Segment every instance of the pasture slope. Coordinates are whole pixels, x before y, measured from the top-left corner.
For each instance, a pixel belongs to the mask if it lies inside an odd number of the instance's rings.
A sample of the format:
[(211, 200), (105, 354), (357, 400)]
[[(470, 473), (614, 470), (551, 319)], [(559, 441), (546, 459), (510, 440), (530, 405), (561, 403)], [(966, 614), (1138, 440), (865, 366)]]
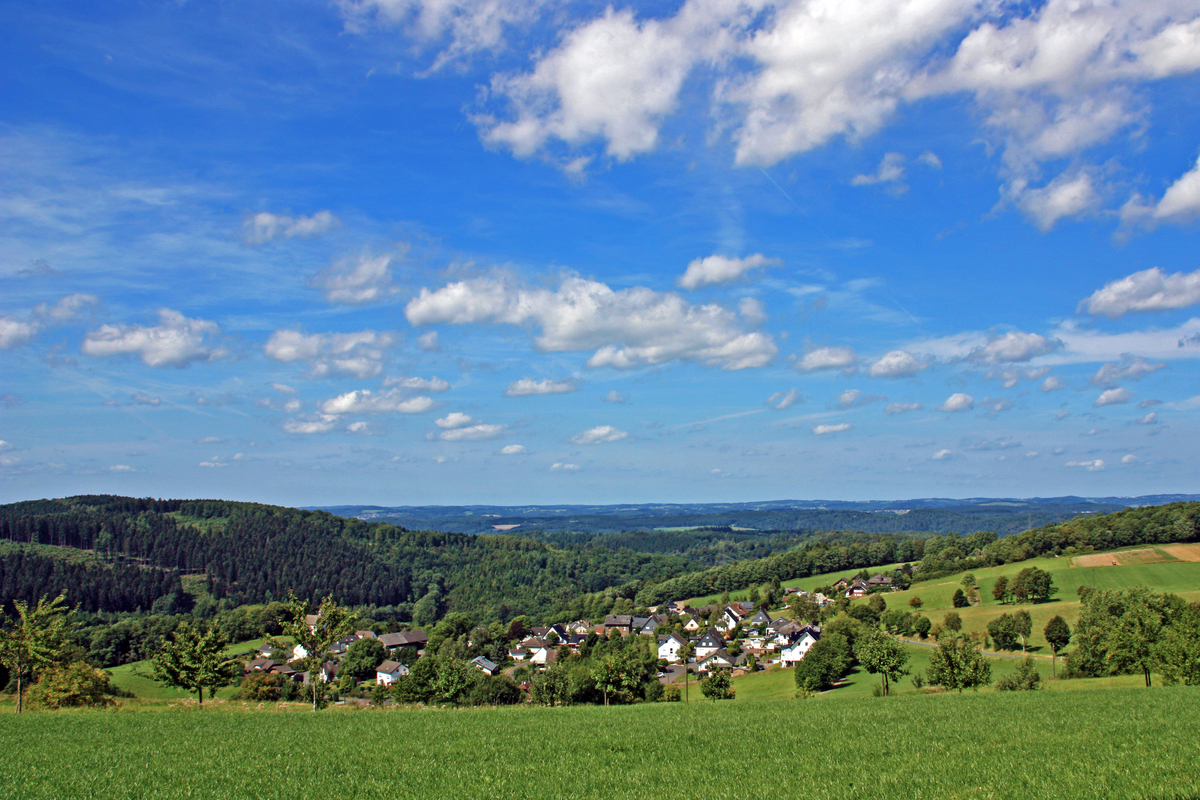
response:
[(1066, 693), (923, 694), (836, 702), (681, 703), (602, 707), (419, 710), (340, 709), (316, 714), (296, 706), (271, 712), (240, 711), (228, 703), (202, 709), (182, 705), (6, 716), (0, 728), (0, 798), (22, 800), (202, 798), (243, 800), (248, 797), (526, 798), (545, 790), (577, 799), (742, 798), (764, 794), (793, 794), (812, 800), (923, 798), (1036, 798), (1185, 800), (1200, 796), (1200, 741), (1193, 726), (1200, 717), (1200, 690), (1182, 687)]

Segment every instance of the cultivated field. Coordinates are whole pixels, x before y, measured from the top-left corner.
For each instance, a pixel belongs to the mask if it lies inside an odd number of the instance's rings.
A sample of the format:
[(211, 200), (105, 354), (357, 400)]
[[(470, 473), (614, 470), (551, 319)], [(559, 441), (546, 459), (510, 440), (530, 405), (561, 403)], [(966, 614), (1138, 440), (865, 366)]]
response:
[(1076, 692), (916, 694), (825, 703), (811, 701), (651, 704), (637, 706), (450, 710), (332, 710), (315, 714), (296, 706), (272, 712), (235, 711), (225, 707), (160, 706), (155, 710), (6, 715), (0, 727), (0, 798), (31, 800), (272, 797), (525, 798), (551, 787), (554, 795), (578, 798), (743, 798), (762, 794), (793, 793), (811, 800), (922, 798), (1193, 798), (1200, 794), (1200, 743), (1193, 724), (1200, 716), (1200, 692), (1192, 688), (1141, 689)]

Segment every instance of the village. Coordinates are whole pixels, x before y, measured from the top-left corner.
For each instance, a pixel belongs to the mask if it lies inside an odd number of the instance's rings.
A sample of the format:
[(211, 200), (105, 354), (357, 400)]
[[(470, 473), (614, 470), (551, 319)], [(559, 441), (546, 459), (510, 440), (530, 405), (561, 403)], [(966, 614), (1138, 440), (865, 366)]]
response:
[[(683, 679), (703, 679), (717, 670), (734, 677), (765, 669), (794, 667), (821, 637), (820, 612), (843, 597), (838, 606), (869, 593), (891, 591), (893, 578), (882, 574), (866, 577), (861, 575), (840, 579), (829, 588), (829, 594), (784, 588), (777, 604), (768, 595), (757, 604), (739, 601), (695, 607), (672, 601), (648, 610), (648, 615), (610, 614), (598, 621), (583, 619), (528, 628), (510, 642), (501, 659), (477, 655), (466, 663), (488, 677), (503, 674), (520, 679), (519, 688), (528, 695), (532, 676), (556, 663), (565, 654), (577, 654), (599, 640), (633, 636), (652, 637), (656, 643), (659, 683), (670, 684)], [(322, 680), (345, 690), (362, 686), (391, 687), (410, 672), (415, 660), (423, 656), (430, 639), (424, 630), (377, 634), (370, 630), (358, 630), (333, 642), (322, 668)], [(301, 668), (309, 654), (302, 645), (287, 646), (270, 641), (257, 649), (244, 667), (245, 674), (265, 673), (291, 682), (308, 684), (309, 674)], [(376, 639), (383, 657), (374, 668), (374, 679), (355, 680), (341, 674), (342, 661), (359, 640)], [(319, 617), (310, 614), (306, 623), (315, 627)]]

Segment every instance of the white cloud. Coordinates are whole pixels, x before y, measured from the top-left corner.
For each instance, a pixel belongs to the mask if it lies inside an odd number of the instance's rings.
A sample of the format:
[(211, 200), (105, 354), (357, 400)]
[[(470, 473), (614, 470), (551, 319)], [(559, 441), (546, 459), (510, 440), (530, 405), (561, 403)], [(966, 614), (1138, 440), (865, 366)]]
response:
[(743, 258), (732, 258), (720, 255), (714, 255), (691, 261), (684, 274), (677, 280), (677, 285), (685, 289), (694, 289), (707, 285), (734, 281), (750, 270), (762, 266), (782, 264), (779, 259), (769, 258), (759, 253)]
[(323, 209), (308, 217), (302, 216), (297, 217), (261, 212), (248, 216), (244, 219), (242, 233), (244, 242), (249, 245), (261, 245), (276, 239), (311, 238), (340, 226), (340, 220), (329, 211)]
[(288, 413), (296, 413), (303, 407), (303, 403), (299, 399), (293, 398), (285, 403), (283, 407), (284, 411)]
[(842, 423), (840, 424), (824, 424), (815, 426), (811, 430), (814, 435), (826, 435), (845, 431), (852, 428), (851, 423)]
[(1096, 210), (1103, 199), (1096, 189), (1091, 175), (1086, 171), (1080, 171), (1074, 174), (1063, 173), (1043, 187), (1029, 189), (1026, 181), (1018, 180), (1009, 188), (1008, 193), (1018, 207), (1026, 213), (1042, 231), (1050, 231), (1061, 218), (1079, 216)]
[(515, 444), (503, 447), (499, 452), (502, 455), (515, 455), (524, 454), (528, 451), (524, 446)]
[(869, 369), (869, 373), (872, 377), (901, 378), (914, 376), (929, 366), (929, 360), (920, 360), (905, 350), (894, 350), (887, 353), (874, 362)]
[(6, 451), (12, 449), (13, 445), (5, 441), (0, 440), (0, 452)]
[(484, 424), (480, 423), (464, 427), (457, 427), (442, 430), (436, 434), (436, 438), (445, 441), (478, 441), (496, 438), (504, 433), (505, 426), (496, 424)]
[(188, 318), (176, 311), (162, 308), (159, 312), (160, 324), (156, 326), (124, 325), (103, 325), (87, 334), (81, 346), (82, 353), (96, 357), (107, 357), (119, 355), (137, 355), (147, 366), (158, 367), (167, 366), (182, 367), (196, 361), (214, 360), (225, 355), (225, 350), (212, 346), (210, 339), (222, 332), (217, 324), (210, 321)]
[(152, 406), (156, 407), (161, 405), (162, 401), (159, 397), (149, 395), (143, 392), (138, 392), (131, 397), (131, 404)]
[(365, 305), (395, 294), (396, 290), (391, 284), (392, 274), (390, 267), (393, 258), (391, 254), (375, 256), (365, 251), (356, 257), (340, 259), (327, 268), (313, 276), (310, 285), (319, 290), (328, 302), (335, 304), (352, 305)]
[(212, 460), (199, 462), (198, 466), (208, 468), (220, 468), (227, 467), (228, 463), (217, 460)]
[(943, 164), (940, 158), (933, 152), (927, 150), (920, 155), (917, 160), (921, 163), (931, 168), (939, 170), (943, 168)]
[(1151, 412), (1137, 420), (1138, 424), (1149, 425), (1155, 425), (1158, 421), (1158, 416), (1157, 412)]
[(884, 155), (875, 173), (855, 175), (850, 184), (856, 186), (871, 185), (881, 183), (902, 183), (905, 176), (905, 157), (899, 152), (889, 152)]
[(326, 433), (335, 429), (339, 423), (340, 419), (337, 415), (322, 414), (308, 419), (292, 419), (285, 422), (283, 427), (286, 432), (296, 434), (313, 434)]
[(442, 418), (435, 420), (435, 425), (444, 429), (452, 429), (461, 428), (469, 425), (473, 422), (473, 418), (469, 415), (459, 412), (451, 412)]
[(618, 404), (622, 404), (627, 402), (627, 397), (620, 392), (614, 389), (609, 392), (605, 397), (603, 402)]
[(1121, 387), (1105, 390), (1092, 405), (1095, 407), (1100, 407), (1115, 404), (1123, 404), (1128, 402), (1132, 397), (1132, 393)]
[(786, 410), (804, 399), (796, 388), (791, 388), (786, 392), (774, 392), (765, 402), (766, 405), (777, 410)]
[(1200, 272), (1167, 274), (1156, 266), (1107, 284), (1079, 304), (1078, 311), (1086, 310), (1089, 314), (1102, 314), (1111, 318), (1117, 318), (1129, 312), (1151, 312), (1178, 309), (1200, 303)]
[(1082, 467), (1089, 471), (1102, 471), (1105, 467), (1105, 461), (1098, 459), (1091, 461), (1076, 461), (1068, 462), (1065, 466), (1072, 467)]
[(334, 376), (348, 376), (363, 379), (375, 377), (382, 371), (382, 363), (387, 351), (395, 342), (395, 337), (390, 333), (368, 330), (352, 333), (304, 334), (297, 330), (283, 329), (274, 332), (263, 348), (267, 356), (283, 363), (303, 362), (309, 365), (308, 377), (316, 379)]
[(880, 395), (864, 395), (859, 389), (849, 389), (840, 393), (836, 399), (836, 406), (840, 409), (849, 409), (859, 407), (873, 402), (886, 401), (887, 397)]
[(1126, 380), (1139, 380), (1146, 376), (1166, 367), (1166, 363), (1152, 363), (1145, 358), (1139, 356), (1125, 359), (1121, 362), (1112, 362), (1104, 364), (1088, 381), (1093, 384), (1099, 386), (1110, 386)]
[(953, 453), (948, 449), (941, 449), (933, 454), (930, 458), (933, 460), (947, 460), (953, 457)]
[(568, 393), (577, 391), (578, 387), (574, 381), (556, 381), (549, 379), (538, 381), (528, 378), (524, 378), (510, 384), (505, 391), (505, 396), (513, 397), (518, 396)]
[(97, 296), (85, 293), (75, 293), (62, 298), (51, 307), (44, 303), (38, 305), (34, 310), (35, 315), (46, 318), (55, 322), (67, 322), (76, 320), (83, 309), (101, 302)]
[(1135, 195), (1121, 210), (1121, 216), (1127, 222), (1138, 222), (1153, 228), (1155, 223), (1162, 222), (1186, 223), (1200, 217), (1200, 158), (1193, 167), (1168, 188), (1159, 202), (1155, 204), (1147, 204), (1140, 195)]
[(1151, 398), (1147, 398), (1137, 404), (1138, 408), (1146, 408), (1154, 406), (1161, 405), (1162, 401), (1157, 399)]
[(1043, 392), (1050, 392), (1065, 388), (1066, 384), (1057, 376), (1049, 376), (1039, 385), (1039, 390)]
[(367, 390), (354, 390), (323, 402), (319, 409), (326, 414), (422, 413), (433, 407), (434, 401), (427, 396), (408, 397), (403, 391), (393, 390), (377, 393)]
[(947, 412), (955, 412), (967, 410), (974, 408), (974, 400), (972, 396), (964, 393), (953, 393), (937, 410)]
[(807, 352), (797, 365), (798, 369), (807, 372), (834, 369), (849, 370), (855, 366), (857, 359), (854, 349), (847, 347), (825, 347), (811, 350)]
[(767, 321), (768, 317), (765, 306), (757, 298), (751, 297), (744, 297), (738, 301), (738, 312), (747, 323), (752, 326), (756, 326), (761, 325)]
[(577, 444), (594, 444), (619, 441), (628, 437), (628, 433), (611, 426), (598, 426), (582, 432), (572, 437), (570, 441)]
[(890, 403), (885, 409), (885, 413), (890, 416), (891, 415), (906, 413), (910, 411), (923, 410), (923, 405), (919, 403)]
[(1010, 368), (999, 368), (988, 370), (987, 379), (1001, 380), (1004, 388), (1013, 388), (1022, 380), (1037, 380), (1046, 376), (1050, 371), (1051, 367), (1043, 367), (1035, 369), (1021, 369), (1008, 367)]
[(1024, 362), (1060, 349), (1064, 344), (1060, 341), (1047, 338), (1038, 334), (1009, 331), (1001, 336), (992, 337), (985, 345), (974, 349), (965, 357), (969, 360), (981, 363), (992, 364), (1015, 362)]
[(31, 323), (22, 321), (10, 315), (0, 316), (0, 350), (6, 350), (14, 348), (27, 342), (37, 335), (40, 327)]
[(294, 395), (298, 393), (295, 388), (285, 384), (276, 382), (271, 382), (269, 385), (281, 394)]
[(133, 467), (128, 465), (119, 464), (108, 467), (108, 470), (112, 472), (134, 472), (138, 471)]
[(420, 349), (425, 352), (439, 352), (440, 348), (439, 335), (437, 331), (430, 331), (417, 337), (417, 342)]
[(580, 465), (569, 463), (556, 462), (551, 465), (550, 470), (553, 471), (563, 471), (572, 472), (580, 470)]
[(768, 334), (744, 331), (735, 314), (717, 305), (689, 305), (676, 294), (656, 292), (642, 286), (616, 292), (603, 283), (570, 277), (563, 280), (558, 290), (514, 288), (497, 279), (476, 279), (453, 283), (433, 292), (425, 288), (406, 306), (406, 316), (413, 325), (441, 323), (465, 324), (486, 322), (524, 326), (532, 324), (542, 327), (534, 342), (539, 350), (548, 352), (596, 350), (586, 363), (590, 367), (632, 368), (681, 360), (696, 361), (730, 370), (764, 366), (774, 358), (778, 348)]
[(1127, 454), (1121, 458), (1121, 463), (1126, 464), (1137, 463), (1138, 459), (1135, 455), (1131, 454)]
[(346, 426), (345, 430), (350, 433), (369, 436), (379, 436), (386, 435), (389, 431), (387, 426), (375, 422), (359, 421), (355, 421)]
[(384, 387), (397, 387), (401, 389), (417, 391), (444, 392), (450, 388), (450, 384), (446, 381), (435, 376), (430, 379), (426, 379), (415, 377), (389, 377), (384, 380)]

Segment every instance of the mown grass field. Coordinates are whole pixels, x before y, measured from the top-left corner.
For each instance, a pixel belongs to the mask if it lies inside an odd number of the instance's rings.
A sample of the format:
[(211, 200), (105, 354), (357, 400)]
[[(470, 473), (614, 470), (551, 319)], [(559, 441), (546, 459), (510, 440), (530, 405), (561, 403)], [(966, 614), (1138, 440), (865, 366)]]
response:
[(297, 706), (266, 713), (180, 704), (145, 710), (7, 714), (0, 724), (0, 799), (67, 800), (74, 798), (246, 798), (250, 797), (525, 798), (544, 792), (576, 798), (742, 798), (768, 794), (794, 794), (808, 799), (885, 798), (1193, 798), (1200, 795), (1200, 738), (1195, 736), (1195, 720), (1200, 719), (1200, 690), (1145, 688), (1071, 693), (911, 694), (887, 698), (848, 698), (842, 702), (701, 702), (636, 706), (451, 710), (331, 710), (314, 714)]
[[(185, 700), (190, 697), (194, 699), (195, 695), (160, 684), (152, 678), (152, 669), (149, 662), (141, 661), (121, 665), (107, 670), (112, 675), (112, 683), (120, 689), (133, 692), (141, 700), (161, 701)], [(254, 651), (266, 642), (263, 638), (236, 644), (225, 649), (228, 656), (242, 656)], [(217, 698), (228, 699), (238, 692), (238, 687), (232, 686), (219, 690)], [(281, 641), (291, 643), (291, 639), (282, 636)]]

